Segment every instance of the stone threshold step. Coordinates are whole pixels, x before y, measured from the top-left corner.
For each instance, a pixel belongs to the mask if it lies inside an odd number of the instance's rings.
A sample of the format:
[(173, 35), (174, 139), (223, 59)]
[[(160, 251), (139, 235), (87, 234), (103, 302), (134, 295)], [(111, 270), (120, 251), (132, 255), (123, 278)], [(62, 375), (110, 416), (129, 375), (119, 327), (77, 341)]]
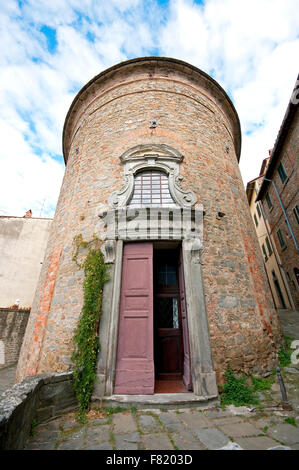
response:
[(142, 395), (114, 395), (93, 399), (93, 403), (100, 402), (101, 406), (113, 408), (119, 406), (126, 408), (136, 407), (137, 409), (150, 408), (158, 408), (177, 409), (178, 407), (187, 408), (193, 407), (202, 408), (219, 405), (219, 400), (217, 395), (208, 397), (198, 396), (192, 393), (162, 393), (164, 394)]

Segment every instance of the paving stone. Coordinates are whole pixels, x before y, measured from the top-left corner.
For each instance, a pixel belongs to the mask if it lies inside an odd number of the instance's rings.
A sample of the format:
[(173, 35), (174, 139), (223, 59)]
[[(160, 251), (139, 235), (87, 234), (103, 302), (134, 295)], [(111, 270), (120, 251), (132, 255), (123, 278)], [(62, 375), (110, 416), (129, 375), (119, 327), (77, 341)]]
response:
[(142, 415), (138, 417), (139, 426), (144, 433), (161, 432), (161, 426), (157, 419), (154, 417), (150, 415)]
[(34, 441), (37, 442), (50, 442), (58, 440), (58, 439), (60, 435), (60, 431), (56, 430), (48, 431), (45, 429), (41, 430), (39, 430), (35, 432), (35, 436), (33, 438)]
[(181, 419), (189, 428), (194, 429), (213, 427), (214, 427), (213, 422), (211, 419), (198, 412), (186, 412), (179, 415), (178, 415), (180, 420)]
[(215, 408), (214, 409), (210, 409), (205, 411), (204, 414), (208, 417), (214, 418), (227, 417), (231, 415), (231, 413), (224, 410), (219, 409)]
[(278, 441), (287, 444), (295, 444), (299, 443), (299, 428), (286, 423), (282, 423), (270, 428), (267, 432), (269, 435)]
[(219, 425), (223, 425), (237, 423), (242, 422), (243, 417), (231, 416), (230, 417), (216, 418), (212, 419), (211, 422), (211, 426), (209, 427), (214, 427)]
[(184, 430), (179, 433), (173, 433), (171, 437), (176, 447), (180, 450), (203, 450), (203, 447), (201, 443), (191, 432), (187, 430)]
[(219, 426), (222, 431), (227, 435), (233, 437), (254, 436), (258, 435), (260, 432), (260, 430), (253, 426), (251, 423), (244, 422), (242, 423), (235, 423), (224, 425)]
[(186, 428), (185, 427), (176, 413), (172, 412), (164, 412), (159, 415), (159, 420), (163, 423), (164, 427), (167, 432), (177, 432), (181, 431)]
[(62, 440), (60, 442), (58, 448), (58, 450), (80, 450), (84, 448), (84, 442), (85, 432), (86, 432), (85, 428), (83, 428), (78, 431), (68, 436), (64, 436)]
[(291, 446), (292, 450), (299, 450), (299, 444), (295, 444)]
[(154, 434), (148, 435), (144, 435), (142, 439), (145, 445), (146, 449), (151, 450), (174, 450), (174, 449), (166, 433), (156, 433)]
[(113, 423), (114, 427), (113, 429), (115, 434), (126, 433), (134, 432), (137, 431), (137, 426), (135, 421), (132, 415), (128, 414), (118, 413), (113, 416)]
[(278, 443), (266, 436), (259, 436), (257, 437), (236, 438), (236, 442), (245, 450), (265, 450), (271, 447), (275, 447)]
[(139, 449), (139, 445), (141, 442), (140, 436), (138, 432), (134, 432), (134, 433), (115, 435), (115, 441), (116, 449), (119, 450), (137, 450)]
[(271, 448), (266, 449), (268, 450), (292, 450), (291, 448), (286, 446), (280, 445), (278, 446), (273, 447)]
[(37, 443), (37, 442), (27, 445), (24, 450), (55, 450), (56, 446), (54, 441), (52, 442), (43, 442)]
[(97, 445), (93, 445), (85, 447), (85, 450), (112, 450), (112, 446), (110, 442), (104, 442)]
[(203, 429), (194, 431), (194, 432), (201, 442), (210, 450), (216, 450), (228, 444), (229, 440), (229, 438), (220, 431), (218, 429), (212, 428), (205, 428), (207, 429)]
[(261, 418), (263, 419), (260, 419), (252, 421), (252, 424), (260, 430), (264, 430), (265, 427), (269, 428), (269, 427), (271, 424), (271, 420), (266, 418)]
[(223, 447), (217, 450), (244, 450), (240, 445), (235, 442), (233, 442), (229, 441), (228, 444)]
[(86, 447), (95, 446), (99, 445), (103, 442), (109, 442), (110, 436), (110, 426), (108, 425), (102, 425), (100, 426), (88, 427), (84, 441)]

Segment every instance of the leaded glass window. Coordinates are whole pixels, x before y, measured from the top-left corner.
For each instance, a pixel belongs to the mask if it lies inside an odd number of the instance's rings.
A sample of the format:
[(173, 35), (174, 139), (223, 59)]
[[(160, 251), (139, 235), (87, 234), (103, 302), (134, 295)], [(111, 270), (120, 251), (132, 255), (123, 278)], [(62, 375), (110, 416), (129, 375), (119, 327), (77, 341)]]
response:
[(134, 190), (132, 198), (129, 204), (129, 206), (143, 207), (176, 206), (176, 205), (170, 193), (169, 189), (168, 176), (164, 172), (152, 170), (154, 171), (144, 171), (137, 174), (134, 179)]

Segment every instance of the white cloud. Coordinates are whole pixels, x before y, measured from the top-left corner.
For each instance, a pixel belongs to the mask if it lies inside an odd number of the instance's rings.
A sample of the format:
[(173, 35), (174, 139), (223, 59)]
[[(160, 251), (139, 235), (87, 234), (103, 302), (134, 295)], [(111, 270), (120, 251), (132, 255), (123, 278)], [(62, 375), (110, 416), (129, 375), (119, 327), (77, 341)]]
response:
[[(202, 5), (186, 0), (170, 0), (169, 7), (157, 0), (112, 0), (108, 2), (93, 0), (30, 0), (21, 2), (7, 0), (1, 4), (0, 19), (0, 129), (1, 137), (0, 160), (1, 170), (0, 211), (21, 216), (29, 207), (39, 215), (41, 203), (45, 200), (43, 215), (52, 215), (58, 197), (63, 171), (61, 137), (64, 120), (70, 105), (77, 91), (94, 76), (106, 68), (129, 58), (151, 54), (157, 50), (159, 54), (185, 60), (211, 74), (231, 96), (241, 119), (243, 142), (241, 169), (245, 182), (257, 175), (262, 160), (273, 145), (297, 75), (296, 64), (299, 46), (297, 0), (243, 0), (208, 0)], [(44, 25), (53, 29), (53, 41), (41, 31)]]
[(298, 2), (294, 0), (253, 0), (249, 1), (231, 0), (207, 0), (204, 5), (196, 4), (190, 0), (172, 0), (171, 5), (171, 14), (161, 33), (160, 45), (162, 54), (178, 57), (191, 63), (213, 76), (231, 96), (240, 118), (243, 135), (242, 149), (240, 169), (245, 183), (258, 175), (263, 158), (268, 157), (268, 150), (273, 146), (298, 73), (297, 67), (299, 51), (299, 29)]

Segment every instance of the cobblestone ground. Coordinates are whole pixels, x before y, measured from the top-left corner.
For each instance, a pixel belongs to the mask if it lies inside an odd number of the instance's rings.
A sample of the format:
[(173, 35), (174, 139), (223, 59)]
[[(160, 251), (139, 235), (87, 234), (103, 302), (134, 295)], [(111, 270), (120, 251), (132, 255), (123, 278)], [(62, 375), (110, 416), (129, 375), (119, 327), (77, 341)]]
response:
[[(288, 400), (292, 407), (290, 411), (282, 409), (281, 402), (282, 398), (278, 378), (274, 378), (271, 389), (258, 392), (260, 404), (255, 408), (227, 406), (224, 410), (220, 406), (206, 409), (151, 410), (121, 409), (92, 409), (87, 416), (87, 423), (83, 425), (77, 422), (74, 413), (65, 415), (48, 423), (37, 425), (27, 443), (25, 450), (143, 450), (213, 450), (217, 449), (256, 450), (274, 449), (299, 450), (299, 363), (282, 369)], [(0, 371), (0, 393), (13, 384), (14, 366)], [(294, 338), (294, 325), (284, 321), (283, 327), (285, 334), (289, 334), (285, 327), (290, 326)], [(292, 316), (291, 322), (295, 321)]]
[(92, 409), (87, 416), (88, 421), (84, 425), (77, 422), (74, 413), (66, 415), (47, 424), (39, 425), (34, 429), (34, 434), (27, 443), (26, 450), (140, 450), (215, 450), (219, 449), (238, 450), (259, 450), (274, 449), (299, 450), (299, 367), (295, 366), (283, 371), (289, 402), (294, 408), (290, 411), (282, 410), (280, 388), (277, 378), (270, 390), (259, 392), (260, 404), (257, 408), (227, 406), (224, 410), (220, 406), (202, 410), (192, 409), (170, 410), (137, 410), (133, 408), (129, 410), (115, 409)]

